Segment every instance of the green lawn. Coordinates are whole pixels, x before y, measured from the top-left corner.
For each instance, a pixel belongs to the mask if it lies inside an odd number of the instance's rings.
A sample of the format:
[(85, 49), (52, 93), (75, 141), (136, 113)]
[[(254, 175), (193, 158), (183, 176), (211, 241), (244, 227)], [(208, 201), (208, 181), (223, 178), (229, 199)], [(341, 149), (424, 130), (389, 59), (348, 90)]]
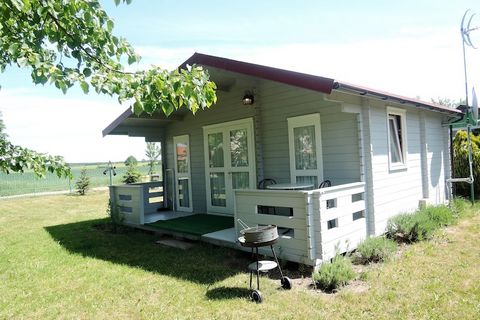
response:
[[(80, 172), (84, 167), (87, 171), (87, 175), (90, 179), (90, 188), (109, 186), (109, 175), (104, 175), (105, 165), (93, 164), (87, 164), (83, 165), (71, 165), (72, 173), (75, 178), (71, 181), (65, 178), (59, 178), (54, 174), (48, 173), (45, 178), (37, 178), (31, 170), (24, 173), (12, 173), (8, 174), (0, 172), (0, 197), (5, 196), (24, 194), (47, 192), (54, 191), (75, 190), (75, 182), (80, 176)], [(123, 163), (115, 163), (117, 175), (113, 177), (113, 184), (121, 184), (122, 176), (126, 173), (127, 169)], [(147, 163), (139, 163), (138, 166), (139, 171), (146, 176), (149, 168)]]
[(261, 281), (264, 303), (258, 305), (247, 300), (248, 274), (244, 271), (248, 256), (236, 251), (199, 243), (186, 251), (155, 245), (156, 236), (139, 232), (112, 234), (93, 227), (104, 220), (107, 201), (107, 192), (95, 192), (84, 197), (69, 195), (0, 200), (0, 319), (49, 319), (53, 318), (110, 319), (340, 319), (477, 319), (480, 312), (480, 248), (478, 244), (480, 229), (480, 215), (472, 215), (440, 233), (434, 240), (406, 247), (398, 257), (385, 264), (369, 267), (362, 279), (366, 279), (333, 295), (321, 293), (308, 288), (308, 281), (295, 281), (296, 285), (292, 291), (279, 290), (279, 282), (264, 277)]

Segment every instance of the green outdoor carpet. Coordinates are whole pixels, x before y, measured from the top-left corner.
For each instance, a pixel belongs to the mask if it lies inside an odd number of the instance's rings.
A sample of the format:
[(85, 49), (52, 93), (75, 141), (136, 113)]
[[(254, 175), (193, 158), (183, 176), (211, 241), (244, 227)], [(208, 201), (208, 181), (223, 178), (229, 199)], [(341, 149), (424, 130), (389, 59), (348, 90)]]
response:
[(229, 217), (205, 214), (196, 214), (189, 216), (176, 218), (168, 220), (159, 221), (145, 225), (159, 229), (183, 233), (200, 236), (209, 233), (234, 227), (234, 221), (233, 217)]

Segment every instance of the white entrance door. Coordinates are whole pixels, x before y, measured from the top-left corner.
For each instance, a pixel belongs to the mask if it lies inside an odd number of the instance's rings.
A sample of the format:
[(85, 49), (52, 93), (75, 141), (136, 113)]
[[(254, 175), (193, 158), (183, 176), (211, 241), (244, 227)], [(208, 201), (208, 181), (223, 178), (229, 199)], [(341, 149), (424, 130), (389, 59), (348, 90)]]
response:
[(191, 179), (190, 158), (189, 135), (173, 136), (174, 148), (174, 153), (175, 159), (174, 163), (175, 167), (175, 175), (176, 179), (175, 184), (175, 204), (178, 211), (192, 212), (193, 207), (192, 204)]
[(204, 140), (205, 154), (206, 174), (207, 208), (209, 212), (221, 213), (233, 215), (234, 195), (233, 189), (248, 189), (255, 188), (256, 182), (254, 148), (253, 129), (253, 120), (250, 118), (230, 122), (207, 126), (204, 127)]

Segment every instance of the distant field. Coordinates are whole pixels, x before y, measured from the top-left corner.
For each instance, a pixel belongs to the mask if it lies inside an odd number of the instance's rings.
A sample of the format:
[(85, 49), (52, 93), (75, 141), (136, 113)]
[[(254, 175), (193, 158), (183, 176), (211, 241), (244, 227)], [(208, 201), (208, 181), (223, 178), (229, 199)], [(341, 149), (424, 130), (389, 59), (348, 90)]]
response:
[[(0, 197), (4, 196), (44, 192), (70, 190), (75, 191), (75, 183), (79, 176), (82, 169), (85, 168), (91, 183), (91, 188), (105, 186), (109, 186), (109, 177), (108, 173), (104, 176), (103, 172), (106, 168), (106, 164), (72, 164), (72, 171), (74, 178), (72, 181), (64, 178), (59, 178), (53, 174), (49, 174), (44, 178), (37, 178), (32, 172), (28, 172), (21, 174), (17, 173), (9, 174), (0, 173)], [(115, 163), (116, 168), (115, 170), (117, 174), (113, 178), (113, 184), (120, 184), (123, 176), (127, 169), (122, 161), (121, 163)], [(139, 163), (138, 168), (145, 176), (148, 172), (148, 167), (147, 163)], [(157, 165), (157, 170), (159, 169)]]

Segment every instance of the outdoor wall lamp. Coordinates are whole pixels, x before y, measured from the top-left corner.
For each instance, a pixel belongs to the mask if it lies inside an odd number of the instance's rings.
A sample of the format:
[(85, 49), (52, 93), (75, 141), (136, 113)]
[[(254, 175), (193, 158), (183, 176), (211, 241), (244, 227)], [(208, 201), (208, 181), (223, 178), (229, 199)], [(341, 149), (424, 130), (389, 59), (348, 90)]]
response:
[(252, 105), (254, 102), (254, 96), (252, 92), (250, 91), (246, 91), (244, 95), (242, 101), (244, 106), (245, 105)]

